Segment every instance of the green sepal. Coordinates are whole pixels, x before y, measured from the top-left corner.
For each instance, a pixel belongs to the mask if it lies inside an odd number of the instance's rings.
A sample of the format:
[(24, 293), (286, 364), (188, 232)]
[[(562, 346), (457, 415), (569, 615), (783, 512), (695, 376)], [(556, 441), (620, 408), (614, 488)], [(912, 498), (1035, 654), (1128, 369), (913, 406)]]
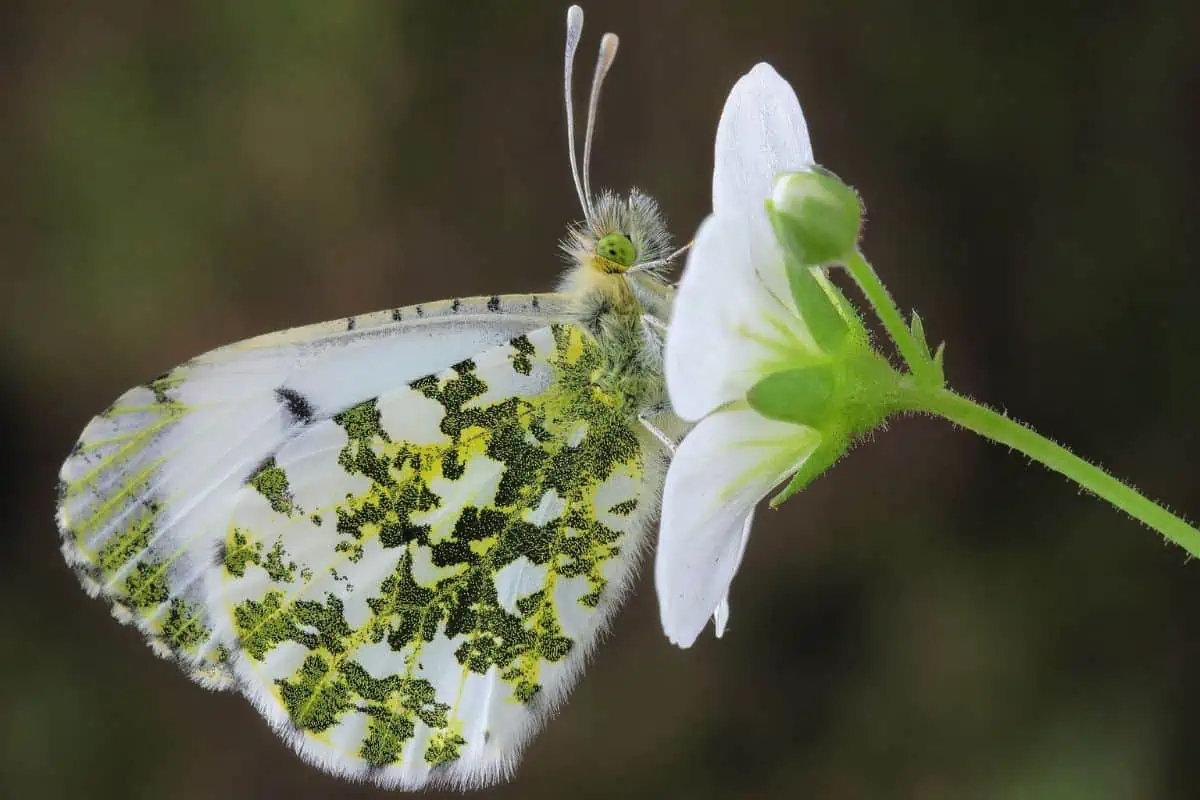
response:
[(823, 440), (814, 452), (810, 455), (784, 488), (769, 500), (770, 508), (775, 508), (805, 488), (836, 463), (847, 450), (847, 443), (838, 436), (832, 439)]
[(935, 368), (939, 386), (945, 386), (944, 362), (945, 342), (941, 342), (933, 356), (933, 364)]
[(921, 317), (918, 312), (914, 309), (912, 313), (911, 331), (926, 356), (930, 356), (930, 350), (926, 338)]
[(823, 270), (817, 279), (822, 286), (847, 325), (852, 339), (858, 344), (869, 345), (870, 335), (857, 308), (829, 277), (828, 272)]
[(850, 331), (846, 320), (813, 272), (815, 268), (803, 265), (789, 257), (787, 267), (787, 273), (792, 294), (801, 317), (817, 345), (827, 353), (834, 353), (840, 348)]
[(832, 401), (836, 385), (836, 374), (831, 364), (820, 364), (775, 372), (762, 379), (747, 392), (747, 401), (752, 408), (763, 416), (776, 420), (819, 428), (828, 422), (835, 410)]
[(915, 308), (912, 312), (912, 318), (910, 329), (921, 350), (921, 356), (932, 369), (932, 374), (926, 380), (932, 384), (929, 388), (940, 388), (945, 386), (944, 367), (943, 362), (945, 343), (941, 343), (935, 351), (930, 348), (924, 329), (922, 320)]

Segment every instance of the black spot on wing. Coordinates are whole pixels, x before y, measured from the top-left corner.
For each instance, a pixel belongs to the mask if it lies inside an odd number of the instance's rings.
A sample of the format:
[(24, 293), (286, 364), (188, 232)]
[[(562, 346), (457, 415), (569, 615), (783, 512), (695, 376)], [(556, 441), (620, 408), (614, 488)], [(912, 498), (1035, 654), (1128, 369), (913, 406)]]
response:
[(419, 305), (414, 308), (416, 312), (419, 317), (424, 315), (423, 307)]
[(351, 331), (355, 329), (357, 322), (356, 317), (352, 316), (346, 319), (346, 327), (347, 331)]
[(497, 296), (491, 296), (487, 303), (487, 309), (492, 312), (497, 312), (500, 308), (500, 298)]
[(290, 417), (290, 423), (298, 425), (308, 425), (314, 420), (315, 411), (310, 401), (304, 395), (289, 387), (280, 387), (275, 390), (275, 397), (285, 409)]
[(538, 296), (533, 296), (532, 299), (531, 305), (533, 309), (540, 309), (540, 302)]
[(391, 313), (391, 319), (396, 322), (402, 321), (403, 316), (401, 309), (394, 309)]
[(168, 391), (172, 386), (170, 379), (171, 373), (167, 372), (160, 375), (145, 386), (153, 393), (156, 402), (162, 404), (170, 402)]
[(458, 299), (454, 299), (451, 304), (451, 311), (455, 312), (459, 311), (462, 302)]

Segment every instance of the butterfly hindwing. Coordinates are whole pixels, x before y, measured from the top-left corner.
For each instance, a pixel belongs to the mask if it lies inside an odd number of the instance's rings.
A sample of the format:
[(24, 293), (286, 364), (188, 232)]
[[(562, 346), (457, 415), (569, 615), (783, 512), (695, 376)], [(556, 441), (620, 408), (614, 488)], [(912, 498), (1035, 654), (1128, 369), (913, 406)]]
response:
[(439, 372), (382, 393), (309, 426), (266, 457), (231, 499), (216, 569), (209, 571), (205, 599), (239, 686), (280, 733), (307, 759), (337, 773), (368, 777), (383, 785), (416, 788), (433, 781), (464, 786), (486, 784), (511, 772), (524, 741), (567, 693), (630, 578), (645, 533), (656, 511), (664, 464), (658, 445), (637, 426), (636, 413), (592, 382), (601, 358), (592, 339), (571, 324), (537, 329)]
[(225, 538), (231, 500), (266, 457), (309, 426), (355, 404), (548, 323), (562, 313), (562, 301), (552, 294), (465, 299), (393, 310), (266, 335), (209, 352), (124, 395), (86, 427), (60, 473), (58, 516), (64, 554), (90, 594), (105, 597), (119, 620), (138, 625), (158, 653), (177, 658), (195, 679), (215, 689), (229, 684), (228, 644), (215, 636), (205, 600), (204, 577), (210, 571), (214, 552)]

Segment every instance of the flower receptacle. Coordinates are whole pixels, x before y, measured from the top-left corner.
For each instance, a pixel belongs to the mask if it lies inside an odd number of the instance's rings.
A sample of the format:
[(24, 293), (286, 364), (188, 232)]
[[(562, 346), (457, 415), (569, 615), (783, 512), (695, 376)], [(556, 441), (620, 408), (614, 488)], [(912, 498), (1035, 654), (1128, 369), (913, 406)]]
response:
[(805, 487), (840, 459), (857, 441), (882, 425), (888, 417), (905, 407), (907, 379), (864, 342), (852, 340), (826, 362), (777, 371), (763, 377), (747, 392), (746, 399), (749, 407), (766, 418), (812, 428), (819, 433), (821, 442), (782, 491), (771, 500), (771, 505), (776, 506)]

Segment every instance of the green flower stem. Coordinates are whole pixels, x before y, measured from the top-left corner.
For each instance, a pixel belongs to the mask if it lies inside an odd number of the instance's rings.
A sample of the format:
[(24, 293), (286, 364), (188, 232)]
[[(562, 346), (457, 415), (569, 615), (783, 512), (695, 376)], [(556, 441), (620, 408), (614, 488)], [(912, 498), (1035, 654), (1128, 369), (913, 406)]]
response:
[(919, 384), (925, 386), (940, 386), (941, 382), (937, 376), (925, 348), (916, 339), (890, 295), (871, 265), (858, 250), (844, 262), (844, 266), (854, 279), (870, 303), (896, 345), (908, 367)]
[(1025, 425), (947, 389), (928, 390), (909, 384), (905, 405), (909, 409), (935, 414), (991, 440), (1008, 446), (1068, 478), (1164, 536), (1195, 557), (1200, 557), (1200, 531), (1100, 468), (1084, 460)]

